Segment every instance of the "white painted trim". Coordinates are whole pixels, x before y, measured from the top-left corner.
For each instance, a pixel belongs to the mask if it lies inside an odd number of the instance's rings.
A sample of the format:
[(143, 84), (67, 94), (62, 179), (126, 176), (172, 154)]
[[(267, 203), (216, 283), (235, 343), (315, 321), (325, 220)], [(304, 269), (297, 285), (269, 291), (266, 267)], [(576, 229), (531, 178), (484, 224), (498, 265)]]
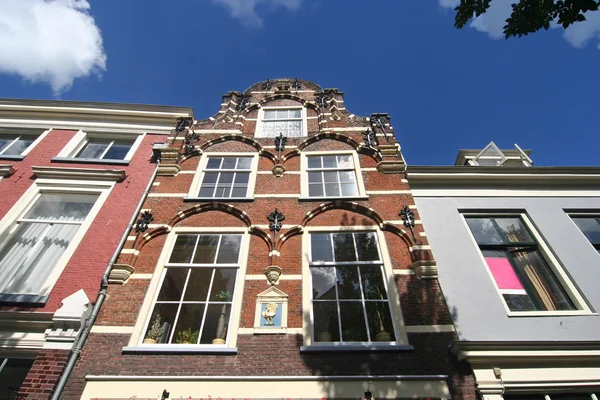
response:
[(99, 180), (108, 182), (112, 181), (116, 182), (125, 178), (126, 174), (124, 170), (113, 170), (103, 169), (81, 168), (56, 167), (48, 166), (33, 166), (32, 171), (38, 179), (62, 179)]
[[(282, 333), (293, 335), (300, 335), (304, 332), (302, 328), (292, 328), (286, 327), (285, 329)], [(253, 335), (257, 333), (255, 328), (239, 328), (238, 331), (238, 335)]]
[(558, 189), (538, 190), (516, 189), (412, 189), (413, 197), (600, 197), (600, 190), (562, 190)]
[(132, 334), (134, 330), (134, 326), (111, 326), (95, 325), (91, 328), (90, 332), (93, 333), (103, 333), (124, 334)]
[[(291, 274), (287, 275), (284, 274), (280, 275), (279, 280), (302, 280), (302, 275), (300, 274)], [(246, 281), (247, 280), (261, 280), (268, 281), (265, 275), (263, 274), (249, 274), (245, 276)]]
[(451, 332), (455, 332), (455, 329), (453, 325), (414, 325), (405, 327), (407, 333), (432, 333)]
[(150, 280), (151, 280), (153, 276), (153, 274), (135, 273), (129, 276), (129, 279)]
[(180, 198), (184, 198), (188, 196), (188, 193), (149, 193), (147, 197), (154, 198), (169, 197)]
[(407, 269), (394, 269), (393, 272), (396, 275), (415, 275), (415, 273), (413, 270)]
[(368, 195), (385, 195), (404, 194), (410, 194), (413, 192), (410, 190), (374, 190), (372, 191), (366, 191), (367, 196)]
[(255, 194), (254, 197), (257, 198), (299, 198), (301, 194), (290, 194), (282, 193), (279, 193), (275, 194)]

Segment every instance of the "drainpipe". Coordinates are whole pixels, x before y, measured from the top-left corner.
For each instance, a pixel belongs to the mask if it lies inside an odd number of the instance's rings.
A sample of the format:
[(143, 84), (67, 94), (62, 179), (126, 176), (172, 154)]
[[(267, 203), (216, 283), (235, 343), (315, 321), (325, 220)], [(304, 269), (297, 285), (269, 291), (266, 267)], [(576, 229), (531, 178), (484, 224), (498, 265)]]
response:
[(126, 229), (119, 244), (110, 260), (101, 280), (101, 287), (98, 293), (97, 298), (91, 313), (87, 320), (84, 328), (74, 347), (71, 352), (68, 362), (64, 371), (60, 378), (51, 400), (59, 400), (70, 375), (81, 352), (83, 346), (98, 315), (100, 309), (107, 295), (108, 283), (108, 278), (113, 266), (117, 259), (119, 254), (127, 239), (127, 237), (139, 214), (145, 200), (157, 175), (160, 160), (158, 160), (157, 165), (154, 172)]

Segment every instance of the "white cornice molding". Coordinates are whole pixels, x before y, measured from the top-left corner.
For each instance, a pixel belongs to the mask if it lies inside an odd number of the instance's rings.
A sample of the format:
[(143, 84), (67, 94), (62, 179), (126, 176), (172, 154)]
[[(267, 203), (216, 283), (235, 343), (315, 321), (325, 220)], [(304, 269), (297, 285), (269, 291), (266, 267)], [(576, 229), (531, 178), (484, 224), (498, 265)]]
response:
[(0, 177), (6, 177), (12, 175), (15, 171), (12, 165), (6, 164), (0, 164)]
[(125, 178), (126, 174), (124, 170), (93, 169), (87, 168), (46, 167), (39, 166), (31, 167), (33, 172), (39, 179), (78, 179), (108, 181), (112, 181), (116, 182)]
[(584, 187), (590, 189), (590, 185), (597, 185), (600, 189), (600, 167), (497, 167), (475, 166), (408, 166), (407, 171), (407, 177), (413, 190), (414, 189), (463, 188), (461, 189), (477, 188), (533, 188), (537, 189), (544, 188), (580, 188)]
[(0, 325), (6, 329), (8, 326), (13, 331), (28, 331), (43, 332), (52, 325), (53, 313), (33, 312), (0, 311)]
[(600, 363), (600, 341), (592, 342), (455, 342), (450, 349), (460, 361), (465, 360), (474, 366), (484, 364), (491, 364), (504, 362), (511, 363), (521, 363), (578, 362), (593, 362)]

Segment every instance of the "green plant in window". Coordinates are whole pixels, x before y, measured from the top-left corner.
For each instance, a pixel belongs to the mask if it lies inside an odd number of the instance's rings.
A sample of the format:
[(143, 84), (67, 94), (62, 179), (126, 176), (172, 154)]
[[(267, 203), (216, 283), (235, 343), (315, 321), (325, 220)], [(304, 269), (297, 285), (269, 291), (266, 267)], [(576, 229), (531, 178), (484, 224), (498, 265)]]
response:
[(178, 332), (176, 336), (176, 341), (177, 343), (186, 344), (195, 344), (198, 342), (199, 332), (198, 330), (194, 330), (190, 327), (186, 329)]
[[(221, 314), (219, 317), (215, 337), (212, 342), (214, 344), (225, 344), (225, 340), (227, 332), (225, 325), (225, 317), (227, 310), (227, 304), (222, 304)], [(232, 293), (226, 290), (221, 290), (216, 296), (217, 299), (223, 302), (227, 302), (231, 301), (232, 297)]]
[(163, 330), (161, 320), (160, 314), (157, 314), (150, 327), (143, 342), (145, 344), (154, 344), (158, 343), (160, 339), (163, 334)]

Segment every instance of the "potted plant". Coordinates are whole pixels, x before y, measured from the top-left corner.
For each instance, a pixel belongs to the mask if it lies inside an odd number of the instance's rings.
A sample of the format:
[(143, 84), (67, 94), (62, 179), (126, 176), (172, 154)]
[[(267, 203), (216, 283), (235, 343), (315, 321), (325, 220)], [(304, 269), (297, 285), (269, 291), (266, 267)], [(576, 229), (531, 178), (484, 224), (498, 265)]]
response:
[[(227, 332), (225, 325), (225, 315), (227, 311), (227, 304), (222, 304), (221, 314), (218, 320), (218, 322), (215, 337), (212, 342), (212, 344), (225, 344), (225, 340)], [(232, 293), (226, 290), (222, 290), (216, 295), (217, 299), (223, 302), (227, 302), (231, 301), (232, 297)]]
[(176, 336), (176, 342), (182, 344), (197, 344), (199, 335), (199, 331), (198, 330), (194, 330), (190, 327), (186, 329), (178, 332)]
[(157, 344), (162, 336), (163, 332), (161, 321), (160, 314), (157, 314), (148, 331), (144, 340), (143, 339), (143, 344)]

